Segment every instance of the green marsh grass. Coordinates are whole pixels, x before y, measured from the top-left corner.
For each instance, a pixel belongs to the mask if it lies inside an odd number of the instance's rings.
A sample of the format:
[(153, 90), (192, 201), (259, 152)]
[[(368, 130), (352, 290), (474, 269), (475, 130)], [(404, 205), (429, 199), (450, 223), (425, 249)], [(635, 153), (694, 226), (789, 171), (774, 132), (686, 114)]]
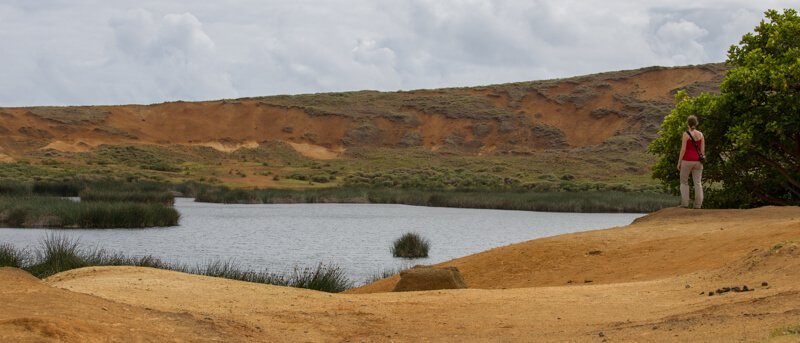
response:
[(77, 202), (67, 199), (53, 197), (31, 196), (0, 196), (0, 224), (13, 227), (104, 228), (136, 228), (174, 226), (178, 224), (181, 215), (173, 208), (157, 204), (97, 202)]
[(614, 213), (626, 212), (641, 213), (651, 212), (677, 205), (677, 197), (667, 194), (655, 192), (591, 191), (580, 191), (570, 192), (560, 191), (540, 192), (521, 190), (451, 190), (433, 191), (409, 189), (383, 188), (356, 188), (344, 187), (301, 190), (276, 189), (254, 190), (227, 190), (223, 189), (207, 192), (195, 199), (199, 202), (234, 203), (381, 203), (441, 207), (518, 210), (558, 212), (581, 212)]
[(394, 241), (390, 251), (394, 257), (411, 258), (421, 258), (428, 257), (430, 246), (430, 241), (424, 238), (417, 233), (411, 232), (402, 235), (401, 237)]
[(170, 191), (132, 191), (96, 190), (91, 188), (87, 188), (80, 192), (79, 196), (80, 196), (82, 202), (121, 202), (144, 203), (162, 204), (168, 206), (172, 206), (174, 203), (174, 197)]
[(0, 267), (10, 267), (21, 268), (26, 262), (30, 258), (25, 250), (20, 250), (16, 249), (13, 245), (5, 243), (1, 243), (0, 246)]
[(128, 256), (121, 253), (107, 251), (103, 249), (85, 249), (77, 239), (57, 234), (47, 234), (40, 240), (38, 248), (32, 253), (17, 249), (9, 244), (0, 244), (0, 267), (7, 266), (21, 268), (40, 278), (44, 278), (62, 272), (74, 269), (93, 266), (135, 266), (156, 268), (193, 274), (251, 282), (310, 289), (332, 293), (344, 291), (352, 286), (343, 269), (333, 264), (319, 264), (315, 267), (297, 268), (291, 273), (274, 273), (267, 270), (259, 271), (245, 270), (235, 260), (221, 261), (211, 261), (203, 266), (190, 267), (179, 263), (168, 263), (149, 255), (141, 256)]

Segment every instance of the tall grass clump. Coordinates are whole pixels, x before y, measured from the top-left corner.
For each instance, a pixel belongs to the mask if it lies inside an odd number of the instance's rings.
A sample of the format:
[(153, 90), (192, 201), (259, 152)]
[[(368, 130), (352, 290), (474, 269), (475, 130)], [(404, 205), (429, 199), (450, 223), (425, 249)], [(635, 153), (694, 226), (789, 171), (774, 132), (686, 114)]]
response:
[(98, 190), (89, 188), (80, 192), (81, 201), (88, 202), (122, 202), (145, 203), (151, 203), (160, 204), (171, 207), (174, 203), (174, 197), (172, 193), (168, 191), (148, 191), (132, 190), (128, 191), (102, 190)]
[(47, 234), (40, 242), (40, 249), (36, 251), (36, 263), (28, 268), (29, 272), (37, 277), (42, 278), (64, 271), (89, 266), (81, 251), (78, 239), (72, 239), (66, 236), (51, 234)]
[(352, 285), (346, 276), (344, 270), (337, 266), (332, 264), (328, 265), (321, 263), (314, 268), (308, 267), (301, 269), (295, 268), (288, 285), (292, 287), (303, 288), (333, 293), (341, 292), (351, 287)]
[(428, 257), (430, 242), (416, 233), (410, 232), (401, 236), (401, 237), (394, 241), (393, 245), (390, 250), (394, 257), (411, 258), (419, 258)]
[(16, 249), (13, 245), (6, 243), (2, 243), (0, 246), (0, 267), (11, 267), (20, 268), (24, 266), (29, 257), (24, 249), (20, 250)]

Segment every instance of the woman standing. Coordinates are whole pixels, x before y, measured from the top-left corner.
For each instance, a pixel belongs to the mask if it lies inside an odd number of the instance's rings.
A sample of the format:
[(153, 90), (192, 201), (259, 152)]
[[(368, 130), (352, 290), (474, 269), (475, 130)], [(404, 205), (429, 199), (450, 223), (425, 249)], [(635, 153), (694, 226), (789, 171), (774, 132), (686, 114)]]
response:
[(690, 172), (693, 179), (695, 197), (694, 202), (694, 208), (701, 208), (703, 200), (703, 191), (701, 183), (703, 165), (700, 157), (705, 155), (705, 143), (703, 134), (696, 129), (698, 122), (696, 117), (693, 115), (688, 117), (687, 122), (689, 130), (685, 131), (682, 136), (682, 143), (677, 168), (680, 172), (680, 179), (681, 207), (687, 208), (689, 201), (689, 186), (688, 181)]

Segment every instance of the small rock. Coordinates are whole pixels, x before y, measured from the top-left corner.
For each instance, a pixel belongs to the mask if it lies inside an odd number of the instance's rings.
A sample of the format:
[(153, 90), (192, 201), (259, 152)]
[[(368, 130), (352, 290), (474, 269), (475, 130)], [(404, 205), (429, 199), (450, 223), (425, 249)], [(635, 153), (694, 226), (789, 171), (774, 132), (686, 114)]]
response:
[(686, 286), (685, 284), (685, 288), (687, 289), (691, 288), (691, 286), (687, 284)]
[(762, 287), (766, 287), (770, 285), (769, 284), (768, 282), (762, 282), (761, 285)]
[(705, 293), (705, 291), (701, 292), (700, 291), (699, 295), (704, 295)]
[(660, 327), (657, 326), (654, 326), (653, 325), (652, 330), (656, 330)]
[(605, 336), (604, 332), (600, 332), (599, 335), (599, 337), (605, 337)]
[(586, 283), (591, 283), (594, 281), (590, 280), (586, 279), (588, 280), (583, 281)]
[(593, 250), (588, 252), (589, 255), (598, 255), (602, 254), (602, 251), (598, 250)]
[(713, 292), (709, 292), (708, 295), (709, 297), (714, 295), (714, 293)]
[(571, 284), (574, 282), (572, 280), (568, 280), (567, 283), (567, 284)]
[(746, 285), (745, 284), (742, 288), (742, 291), (745, 292), (751, 291), (751, 289)]

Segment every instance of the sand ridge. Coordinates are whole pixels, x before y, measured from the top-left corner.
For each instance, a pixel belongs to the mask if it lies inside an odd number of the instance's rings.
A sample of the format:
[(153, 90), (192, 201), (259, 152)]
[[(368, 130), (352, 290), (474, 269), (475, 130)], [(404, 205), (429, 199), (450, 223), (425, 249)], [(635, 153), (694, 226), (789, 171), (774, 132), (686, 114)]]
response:
[[(800, 209), (793, 207), (767, 207), (753, 210), (662, 210), (625, 227), (545, 238), (499, 248), (445, 263), (461, 268), (471, 289), (397, 293), (352, 294), (367, 291), (380, 291), (391, 278), (344, 295), (226, 280), (146, 268), (126, 267), (87, 268), (60, 273), (40, 282), (16, 270), (0, 269), (0, 303), (12, 305), (0, 313), (0, 333), (21, 340), (36, 340), (48, 336), (44, 329), (27, 329), (19, 320), (44, 321), (84, 335), (63, 334), (63, 342), (100, 337), (120, 337), (121, 342), (137, 340), (121, 335), (125, 328), (154, 335), (175, 330), (165, 341), (212, 341), (220, 336), (224, 341), (395, 342), (575, 341), (579, 342), (624, 341), (769, 341), (773, 331), (788, 325), (800, 325), (800, 235)], [(722, 287), (747, 284), (756, 291), (709, 296), (707, 292)], [(797, 341), (798, 336), (778, 336), (775, 341)], [(95, 323), (118, 323), (120, 328), (99, 326)], [(197, 327), (197, 333), (181, 331), (186, 326)], [(151, 321), (153, 313), (170, 320)], [(33, 289), (34, 293), (21, 292), (20, 287)]]

